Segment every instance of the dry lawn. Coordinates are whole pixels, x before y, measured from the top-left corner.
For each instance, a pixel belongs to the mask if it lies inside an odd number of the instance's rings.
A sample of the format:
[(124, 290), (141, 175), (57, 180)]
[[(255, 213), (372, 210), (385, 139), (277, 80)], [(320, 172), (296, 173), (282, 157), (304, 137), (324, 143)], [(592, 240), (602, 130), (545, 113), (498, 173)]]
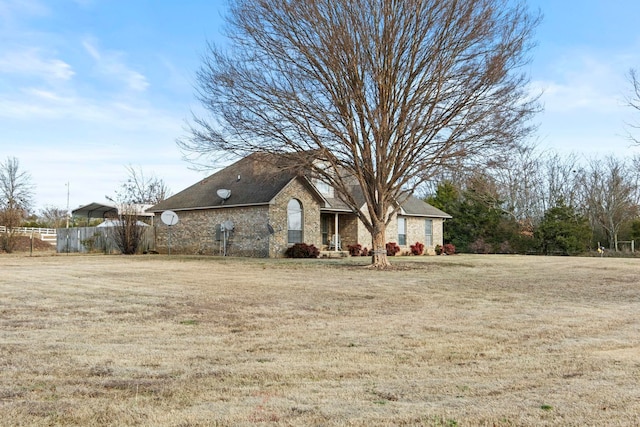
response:
[(403, 267), (393, 271), (376, 272), (362, 267), (363, 260), (263, 260), (150, 256), (46, 256), (4, 255), (0, 257), (0, 424), (15, 426), (83, 425), (201, 426), (220, 425), (369, 426), (374, 425), (493, 426), (583, 425), (631, 426), (640, 424), (640, 259), (493, 256), (410, 257), (397, 260)]

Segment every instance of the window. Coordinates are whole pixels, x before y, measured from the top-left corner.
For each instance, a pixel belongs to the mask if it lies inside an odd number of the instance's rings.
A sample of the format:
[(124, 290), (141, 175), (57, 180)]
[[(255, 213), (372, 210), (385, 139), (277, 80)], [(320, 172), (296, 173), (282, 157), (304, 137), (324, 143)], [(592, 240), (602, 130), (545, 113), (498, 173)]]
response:
[(317, 189), (323, 196), (330, 197), (334, 197), (334, 194), (333, 187), (329, 184), (323, 181), (316, 179), (315, 181), (315, 185)]
[(406, 218), (402, 217), (398, 217), (398, 244), (401, 246), (406, 246)]
[(429, 219), (425, 219), (425, 247), (429, 247), (433, 246), (433, 220)]
[(287, 210), (288, 226), (288, 244), (303, 243), (303, 212), (302, 205), (299, 201), (295, 199), (291, 199), (288, 204)]
[(323, 245), (329, 245), (329, 228), (330, 230), (329, 222), (329, 218), (326, 216), (322, 216), (321, 221), (321, 227), (322, 241)]

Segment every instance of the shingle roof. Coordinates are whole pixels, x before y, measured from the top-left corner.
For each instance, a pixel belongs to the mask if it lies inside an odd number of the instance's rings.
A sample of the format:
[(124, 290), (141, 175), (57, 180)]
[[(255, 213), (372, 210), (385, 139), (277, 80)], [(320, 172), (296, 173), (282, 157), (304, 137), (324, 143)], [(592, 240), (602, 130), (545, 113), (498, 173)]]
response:
[(410, 196), (402, 205), (402, 209), (406, 215), (420, 216), (442, 218), (452, 218), (450, 215), (440, 210), (421, 200), (414, 196)]
[[(266, 154), (256, 153), (246, 157), (176, 194), (148, 209), (149, 212), (160, 212), (166, 210), (186, 210), (222, 207), (267, 204), (297, 175), (294, 171), (280, 168), (272, 162), (273, 158)], [(217, 195), (218, 189), (227, 189), (231, 192), (230, 196), (226, 201)]]
[[(221, 170), (150, 208), (146, 212), (161, 212), (167, 210), (184, 210), (205, 209), (235, 206), (246, 206), (268, 204), (288, 183), (299, 175), (294, 169), (284, 167), (285, 163), (278, 165), (278, 158), (273, 155), (264, 153), (254, 153)], [(448, 214), (411, 195), (402, 205), (403, 212), (407, 215), (443, 218), (452, 218)], [(352, 210), (342, 201), (337, 198), (324, 198), (328, 204), (323, 210), (328, 211), (348, 211)], [(361, 207), (365, 203), (361, 189), (357, 186), (352, 186), (352, 194), (356, 201)], [(224, 201), (216, 192), (221, 189), (230, 190), (230, 197)]]

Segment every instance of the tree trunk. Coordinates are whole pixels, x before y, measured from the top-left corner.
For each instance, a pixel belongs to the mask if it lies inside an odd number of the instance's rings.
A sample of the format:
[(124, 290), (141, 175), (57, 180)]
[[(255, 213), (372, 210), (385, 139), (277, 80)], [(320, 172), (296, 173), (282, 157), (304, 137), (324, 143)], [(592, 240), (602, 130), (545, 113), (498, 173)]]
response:
[(371, 267), (381, 269), (391, 266), (387, 257), (386, 244), (386, 228), (385, 224), (375, 224), (372, 234), (373, 250)]

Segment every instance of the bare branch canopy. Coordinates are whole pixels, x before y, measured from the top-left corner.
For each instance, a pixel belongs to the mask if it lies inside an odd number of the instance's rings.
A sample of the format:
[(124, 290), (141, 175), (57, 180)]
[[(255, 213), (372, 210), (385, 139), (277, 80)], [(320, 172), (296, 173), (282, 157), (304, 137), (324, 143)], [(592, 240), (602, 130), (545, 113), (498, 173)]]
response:
[[(232, 5), (228, 18), (229, 48), (224, 50), (209, 43), (197, 76), (197, 93), (209, 116), (193, 116), (188, 137), (177, 141), (186, 154), (196, 157), (222, 151), (244, 156), (252, 152), (288, 153), (298, 167), (334, 186), (372, 234), (375, 248), (384, 247), (384, 231), (391, 212), (416, 186), (431, 178), (437, 169), (464, 160), (485, 158), (515, 145), (533, 130), (529, 120), (539, 108), (537, 98), (528, 93), (528, 78), (522, 67), (529, 61), (533, 32), (540, 18), (528, 11), (524, 3), (502, 0), (239, 0)], [(350, 194), (354, 185), (365, 195), (367, 211), (361, 214)]]

